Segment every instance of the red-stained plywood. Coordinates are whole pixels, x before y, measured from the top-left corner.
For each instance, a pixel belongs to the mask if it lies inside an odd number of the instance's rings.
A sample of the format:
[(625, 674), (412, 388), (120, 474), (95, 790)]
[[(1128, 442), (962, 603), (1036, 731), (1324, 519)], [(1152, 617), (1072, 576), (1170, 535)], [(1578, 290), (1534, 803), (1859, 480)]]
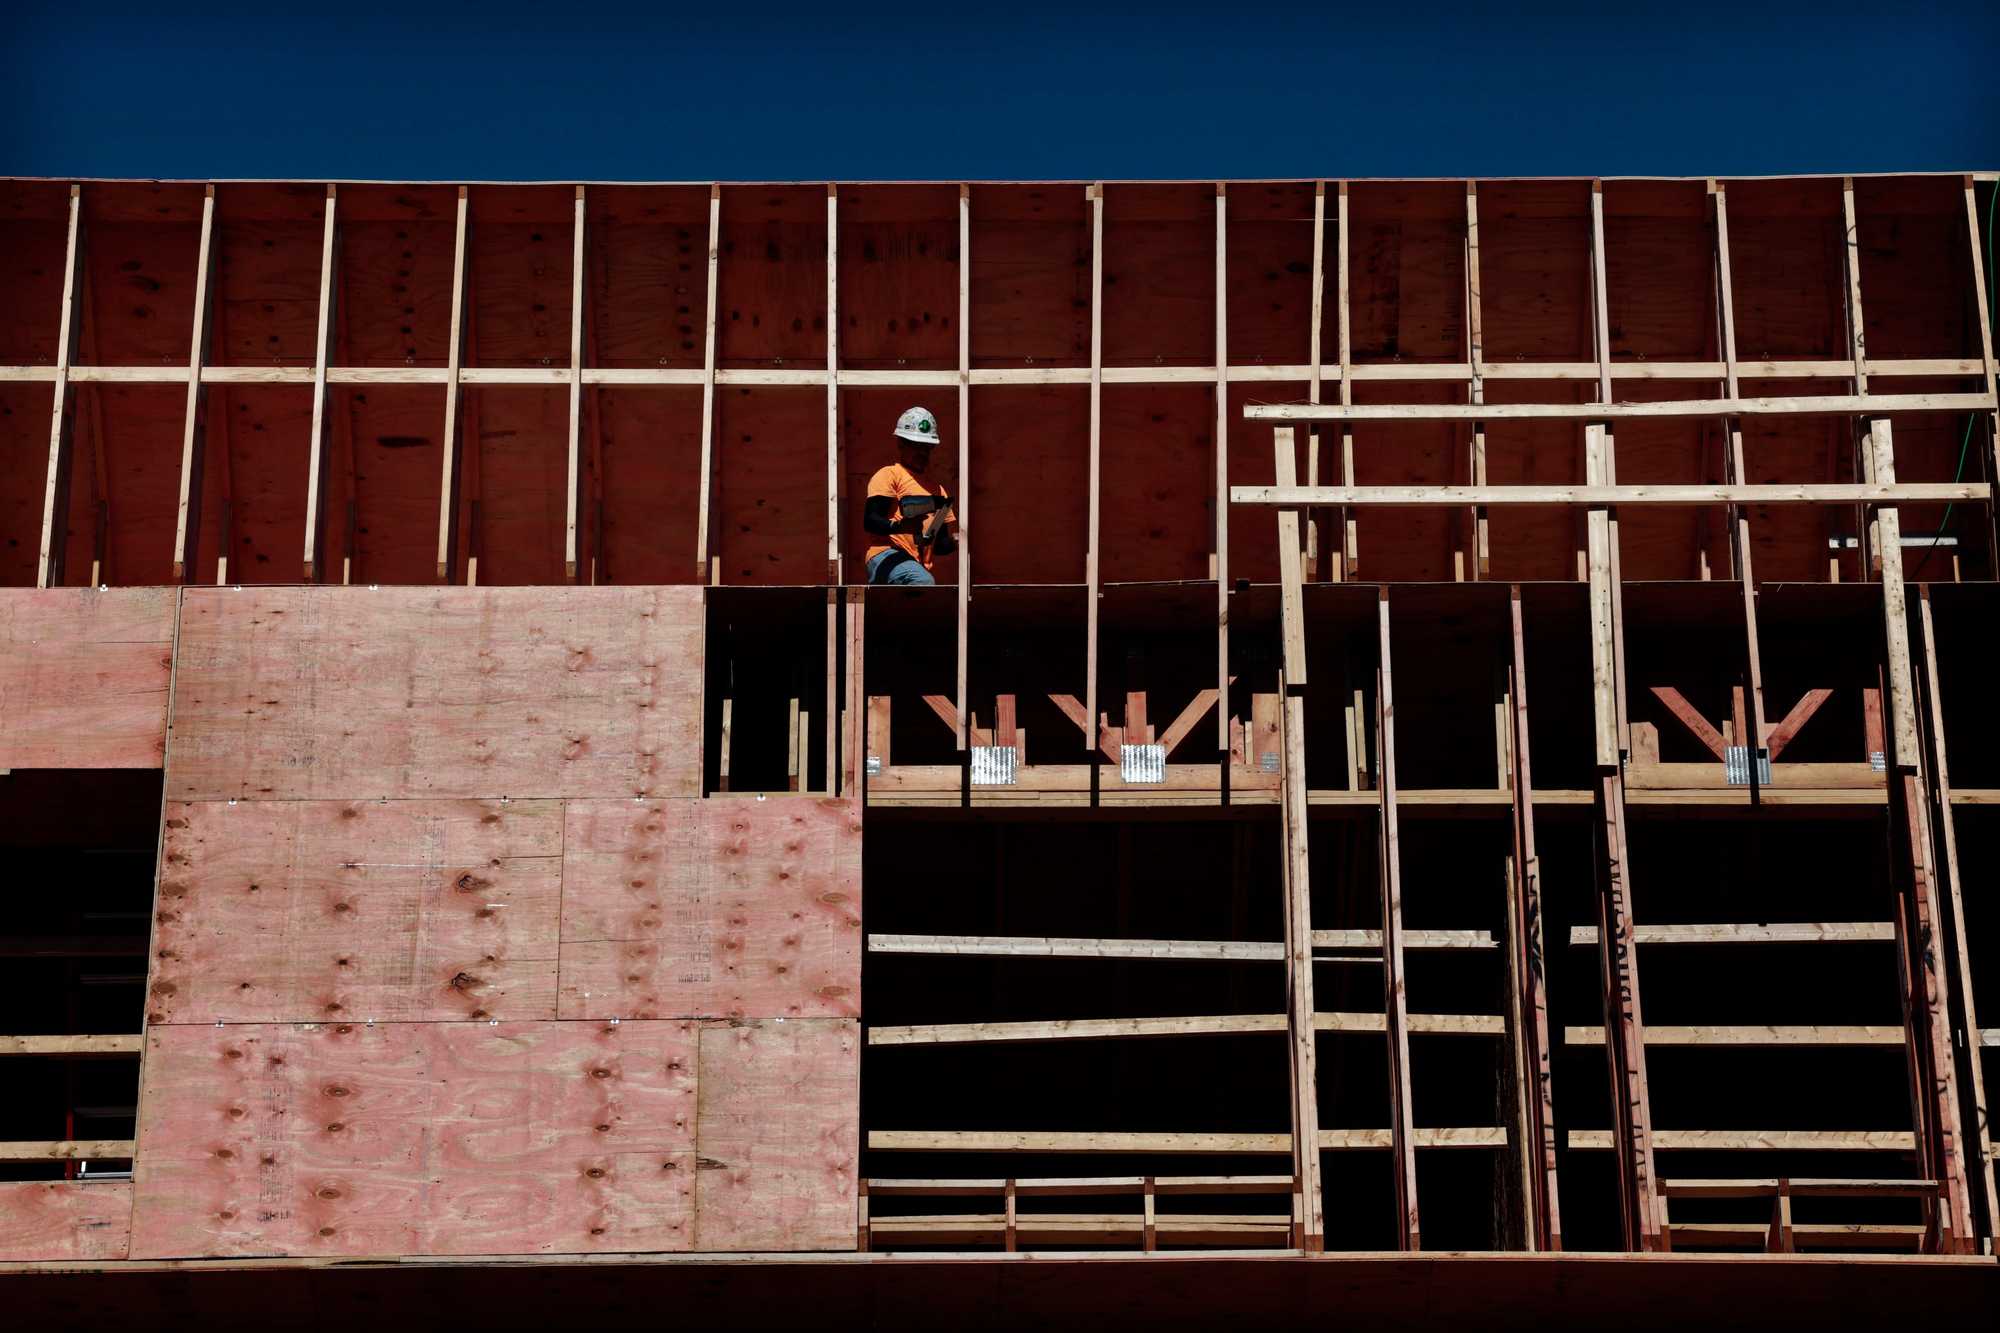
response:
[(303, 802), (175, 803), (168, 807), (147, 1018), (149, 1023), (532, 1019), (555, 1017), (556, 931), (561, 885), (562, 813), (557, 803), (519, 801)]
[(860, 977), (861, 831), (857, 814), (845, 800), (572, 801), (565, 825), (560, 1014), (565, 1018), (761, 1018), (850, 1017), (858, 1014)]
[(0, 590), (0, 764), (0, 768), (155, 768), (161, 767), (174, 634), (174, 593), (160, 588)]
[(52, 390), (46, 383), (0, 383), (0, 586), (31, 587), (36, 584), (52, 411)]
[(100, 1181), (31, 1181), (0, 1184), (0, 1261), (58, 1261), (89, 1262), (126, 1259), (129, 1250), (133, 1187), (129, 1181)]
[(702, 610), (699, 589), (327, 588), (189, 589), (185, 596), (168, 793), (175, 799), (390, 799), (412, 797), (622, 797), (695, 794), (699, 781)]
[(859, 1049), (858, 1024), (849, 1020), (776, 1021), (703, 1026), (700, 1034), (699, 1143), (695, 1247), (703, 1251), (850, 1250), (855, 1244)]
[(685, 1023), (542, 1023), (156, 1027), (148, 1036), (139, 1138), (133, 1249), (135, 1257), (520, 1253), (681, 1250), (691, 1244), (695, 1132), (695, 1032)]

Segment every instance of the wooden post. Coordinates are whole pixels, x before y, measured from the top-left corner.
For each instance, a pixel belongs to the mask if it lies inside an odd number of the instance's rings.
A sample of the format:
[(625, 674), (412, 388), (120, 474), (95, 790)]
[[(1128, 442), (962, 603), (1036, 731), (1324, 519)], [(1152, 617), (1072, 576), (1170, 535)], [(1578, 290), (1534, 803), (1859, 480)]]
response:
[(969, 607), (972, 579), (969, 542), (970, 478), (970, 326), (971, 322), (970, 217), (970, 185), (959, 185), (958, 344), (958, 493), (956, 499), (958, 557), (958, 596), (956, 638), (956, 699), (959, 721), (956, 747), (963, 752), (967, 746), (966, 720), (969, 715), (968, 679)]
[[(1484, 404), (1483, 322), (1476, 181), (1467, 180), (1466, 185), (1465, 302), (1467, 323), (1469, 372), (1468, 401), (1473, 404)], [(1490, 571), (1490, 539), (1488, 515), (1485, 506), (1475, 506), (1473, 510), (1475, 560), (1474, 564), (1475, 578), (1486, 578)], [(1472, 426), (1470, 480), (1474, 486), (1486, 486), (1488, 477), (1486, 427), (1484, 421), (1475, 421)]]
[[(1349, 183), (1344, 179), (1338, 184), (1337, 273), (1338, 324), (1341, 404), (1352, 405), (1352, 382), (1351, 295), (1349, 265), (1350, 243), (1350, 214)], [(1355, 512), (1344, 508), (1341, 512), (1343, 574), (1337, 567), (1336, 579), (1357, 577), (1358, 545)], [(1355, 485), (1353, 429), (1351, 422), (1343, 422), (1341, 430), (1341, 484), (1347, 488)]]
[(1087, 603), (1084, 727), (1086, 750), (1097, 752), (1099, 608), (1099, 556), (1101, 493), (1102, 346), (1103, 232), (1104, 187), (1101, 182), (1089, 187), (1088, 196), (1091, 206), (1092, 254), (1091, 301), (1091, 348), (1088, 463), (1088, 527), (1086, 561)]
[[(64, 274), (53, 388), (52, 413), (45, 482), (36, 586), (44, 588), (62, 585), (67, 548), (69, 485), (73, 456), (74, 413), (69, 374), (77, 349), (81, 322), (77, 310), (77, 294), (82, 273), (81, 186), (73, 183), (69, 192)], [(97, 452), (102, 456), (102, 439), (97, 440)]]
[(572, 295), (567, 440), (564, 571), (568, 582), (577, 583), (580, 571), (579, 538), (582, 401), (586, 282), (586, 190), (581, 184), (574, 189), (573, 214)]
[(711, 184), (708, 218), (706, 311), (704, 341), (704, 376), (702, 385), (701, 454), (698, 487), (697, 547), (697, 576), (703, 583), (719, 583), (719, 566), (715, 558), (711, 523), (718, 470), (715, 457), (714, 400), (716, 370), (720, 184)]
[(1415, 1143), (1408, 1045), (1408, 1019), (1401, 917), (1400, 852), (1396, 799), (1393, 679), (1388, 591), (1383, 587), (1378, 595), (1379, 666), (1377, 680), (1377, 708), (1380, 881), (1382, 914), (1382, 955), (1393, 1155), (1400, 1249), (1413, 1252), (1421, 1249), (1414, 1149)]
[(1995, 1167), (1983, 1062), (1981, 1033), (1970, 972), (1969, 951), (1947, 759), (1934, 627), (1928, 587), (1920, 587), (1920, 622), (1926, 670), (1930, 749), (1934, 788), (1934, 806), (1944, 855), (1946, 895), (1950, 907), (1951, 955), (1956, 967), (1955, 990), (1962, 1021), (1959, 1027), (1966, 1064), (1966, 1079), (1972, 1104), (1972, 1132), (1968, 1147), (1978, 1165), (1985, 1227), (1987, 1237), (2000, 1237), (2000, 1200), (1996, 1199)]
[(826, 188), (826, 369), (826, 462), (827, 582), (837, 586), (845, 580), (841, 554), (839, 512), (840, 477), (838, 356), (839, 338), (838, 271), (838, 205), (837, 186), (829, 183)]
[[(1326, 181), (1315, 181), (1314, 191), (1312, 285), (1310, 306), (1309, 359), (1310, 363), (1309, 402), (1316, 405), (1322, 401), (1323, 358), (1324, 353), (1322, 332), (1325, 289), (1325, 221)], [(1310, 581), (1318, 580), (1322, 515), (1308, 511), (1306, 518), (1306, 578)], [(1307, 485), (1320, 485), (1320, 429), (1316, 426), (1308, 426)], [(1225, 696), (1223, 712), (1228, 713)]]
[[(1229, 666), (1228, 457), (1229, 430), (1227, 324), (1227, 197), (1225, 184), (1215, 184), (1215, 234), (1214, 257), (1215, 285), (1214, 335), (1216, 365), (1214, 463), (1215, 487), (1214, 512), (1214, 570), (1217, 583), (1217, 684), (1219, 701), (1227, 698), (1230, 676)], [(1216, 708), (1217, 753), (1225, 755), (1229, 744), (1226, 704)]]
[(1545, 973), (1543, 918), (1533, 813), (1523, 615), (1519, 584), (1510, 589), (1512, 660), (1509, 676), (1510, 777), (1513, 801), (1513, 872), (1509, 879), (1510, 997), (1513, 1003), (1520, 1124), (1519, 1149), (1527, 1179), (1526, 1247), (1543, 1252), (1562, 1249)]
[(326, 190), (309, 450), (303, 577), (306, 583), (322, 582), (326, 572), (320, 545), (325, 541), (327, 476), (330, 463), (330, 419), (327, 382), (338, 295), (336, 268), (338, 252), (337, 187), (329, 183)]
[[(2000, 397), (1996, 397), (1996, 379), (2000, 374), (1996, 366), (1989, 291), (1984, 261), (1984, 252), (1973, 177), (1964, 178), (1964, 196), (1968, 229), (1969, 250), (1984, 371), (1984, 390), (2000, 407)], [(1990, 456), (1990, 475), (2000, 479), (2000, 413), (1985, 412)], [(1993, 187), (2000, 191), (2000, 181)]]
[[(1280, 509), (1278, 547), (1284, 653), (1280, 679), (1280, 773), (1281, 875), (1284, 894), (1288, 1016), (1296, 1240), (1299, 1249), (1316, 1252), (1324, 1247), (1324, 1217), (1319, 1152), (1315, 1013), (1310, 892), (1308, 804), (1303, 707), (1305, 664), (1298, 511)], [(1281, 485), (1296, 475), (1293, 431), (1287, 427), (1274, 430), (1275, 475)], [(1249, 744), (1254, 765), (1259, 744)]]
[(452, 584), (457, 553), (459, 498), (463, 470), (460, 379), (467, 340), (469, 313), (466, 307), (466, 280), (468, 261), (469, 193), (466, 186), (459, 186), (457, 198), (450, 325), (444, 411), (443, 462), (436, 578), (440, 584)]
[[(1766, 713), (1762, 679), (1757, 603), (1747, 509), (1731, 504), (1729, 511), (1733, 566), (1741, 591), (1745, 615), (1750, 733), (1737, 743), (1749, 746), (1750, 773), (1753, 801), (1761, 787), (1760, 760), (1766, 757)], [(1724, 361), (1726, 397), (1733, 400), (1740, 396), (1733, 312), (1733, 299), (1726, 194), (1723, 183), (1710, 181), (1716, 236), (1719, 341)], [(1732, 415), (1723, 420), (1726, 434), (1725, 481), (1734, 485), (1748, 484), (1740, 417)]]
[[(1903, 910), (1896, 913), (1901, 952), (1906, 961), (1903, 995), (1913, 1058), (1913, 1087), (1920, 1141), (1929, 1158), (1928, 1176), (1942, 1183), (1939, 1244), (1948, 1252), (1969, 1248), (1972, 1240), (1967, 1180), (1959, 1149), (1960, 1129), (1956, 1075), (1938, 941), (1943, 922), (1938, 900), (1916, 712), (1916, 697), (1898, 512), (1892, 505), (1877, 508), (1873, 527), (1879, 535), (1887, 663), (1892, 818), (1900, 815), (1909, 855)], [(1868, 417), (1861, 423), (1872, 480), (1894, 484), (1895, 466), (1892, 430), (1886, 417)]]
[(187, 383), (176, 532), (172, 565), (173, 581), (184, 584), (196, 578), (204, 467), (205, 388), (200, 373), (209, 360), (210, 318), (213, 301), (215, 234), (215, 187), (209, 184), (204, 192), (196, 277), (196, 292)]

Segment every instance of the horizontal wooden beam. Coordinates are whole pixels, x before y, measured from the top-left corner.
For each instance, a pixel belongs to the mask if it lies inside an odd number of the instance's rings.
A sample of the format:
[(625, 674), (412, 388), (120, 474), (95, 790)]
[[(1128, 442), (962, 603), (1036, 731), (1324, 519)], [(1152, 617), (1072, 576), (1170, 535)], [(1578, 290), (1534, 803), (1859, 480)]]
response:
[[(1795, 1244), (1810, 1248), (1881, 1250), (1920, 1250), (1927, 1229), (1919, 1225), (1872, 1224), (1794, 1224), (1787, 1229)], [(1771, 1234), (1767, 1223), (1669, 1223), (1664, 1226), (1676, 1250), (1693, 1250), (1712, 1245), (1748, 1245), (1764, 1250)]]
[(1176, 1036), (1285, 1031), (1286, 1020), (1283, 1014), (1137, 1018), (1084, 1019), (875, 1027), (869, 1030), (867, 1039), (870, 1046), (968, 1044), (988, 1042), (1032, 1042), (1056, 1040)]
[(1290, 1175), (1216, 1175), (1212, 1176), (1145, 1176), (951, 1179), (914, 1179), (870, 1178), (864, 1183), (869, 1196), (931, 1197), (1004, 1194), (1011, 1185), (1018, 1197), (1060, 1197), (1143, 1193), (1150, 1178), (1155, 1194), (1289, 1194), (1293, 1184)]
[[(1634, 943), (1665, 944), (1710, 944), (1884, 941), (1895, 939), (1893, 923), (1858, 922), (1804, 923), (1751, 923), (1638, 925), (1634, 929)], [(1596, 926), (1572, 927), (1569, 942), (1574, 946), (1595, 946), (1599, 940)]]
[(137, 1054), (141, 1051), (143, 1039), (140, 1034), (0, 1036), (0, 1057), (12, 1056), (111, 1055)]
[[(989, 1042), (1031, 1042), (1077, 1039), (1104, 1039), (1277, 1032), (1287, 1030), (1284, 1014), (988, 1022), (876, 1027), (869, 1030), (867, 1040), (870, 1046), (975, 1044)], [(1409, 1032), (1420, 1035), (1504, 1036), (1503, 1019), (1487, 1015), (1410, 1014)], [(1318, 1031), (1383, 1033), (1385, 1016), (1373, 1013), (1316, 1012), (1313, 1019)]]
[[(1475, 950), (1498, 949), (1498, 942), (1490, 932), (1467, 930), (1405, 930), (1400, 933), (1404, 950), (1436, 951), (1466, 949)], [(1382, 946), (1381, 930), (1325, 929), (1312, 931), (1313, 946), (1317, 949), (1379, 950)], [(1398, 803), (1403, 803), (1399, 792)]]
[(1284, 957), (1281, 943), (1044, 937), (1011, 937), (872, 934), (867, 937), (869, 953), (954, 954), (990, 956), (1040, 957), (1137, 958), (1214, 961), (1279, 961)]
[(1149, 1218), (1136, 1211), (1127, 1213), (992, 1213), (870, 1217), (867, 1222), (871, 1241), (917, 1241), (932, 1245), (1008, 1239), (1092, 1245), (1154, 1237), (1196, 1247), (1235, 1246), (1258, 1239), (1279, 1247), (1290, 1243), (1291, 1219), (1287, 1214), (1239, 1215), (1198, 1213), (1157, 1213)]
[(1986, 394), (1917, 393), (1666, 400), (1646, 402), (1507, 404), (1253, 404), (1245, 407), (1246, 420), (1280, 422), (1319, 421), (1448, 421), (1555, 420), (1610, 421), (1634, 418), (1698, 418), (1815, 415), (1870, 416), (1923, 412), (1974, 413), (1994, 410), (1994, 400)]
[[(1183, 1154), (1228, 1153), (1275, 1155), (1290, 1154), (1290, 1135), (1285, 1133), (994, 1131), (943, 1131), (875, 1130), (868, 1134), (867, 1148), (877, 1151), (997, 1153), (1002, 1152), (1064, 1153), (1075, 1152)], [(1416, 1128), (1414, 1146), (1420, 1148), (1489, 1148), (1506, 1146), (1508, 1131), (1503, 1127), (1478, 1126), (1455, 1128)], [(1321, 1129), (1319, 1144), (1325, 1150), (1386, 1150), (1391, 1146), (1389, 1129)]]
[(1794, 1197), (1929, 1197), (1939, 1193), (1940, 1183), (1932, 1180), (1813, 1178), (1771, 1178), (1767, 1179), (1693, 1179), (1657, 1182), (1659, 1195), (1668, 1198), (1719, 1198), (1760, 1197), (1784, 1193)]
[[(1824, 1047), (1859, 1046), (1903, 1047), (1907, 1036), (1901, 1027), (1804, 1025), (1738, 1026), (1716, 1025), (1679, 1026), (1646, 1024), (1643, 1035), (1647, 1045), (1672, 1046)], [(1598, 1026), (1573, 1026), (1564, 1028), (1564, 1043), (1574, 1046), (1602, 1046), (1605, 1040), (1604, 1029)]]
[(1985, 483), (1803, 483), (1799, 484), (1400, 486), (1232, 486), (1231, 504), (1272, 507), (1345, 506), (1411, 508), (1614, 506), (1819, 505), (1981, 502), (1991, 499), (1992, 487)]
[[(1673, 1130), (1655, 1128), (1652, 1133), (1655, 1150), (1800, 1151), (1882, 1151), (1913, 1152), (1915, 1138), (1909, 1131)], [(1610, 1131), (1604, 1130), (1569, 1130), (1566, 1143), (1571, 1150), (1609, 1150), (1613, 1144)]]
[(57, 1161), (92, 1159), (124, 1160), (133, 1157), (134, 1144), (133, 1140), (43, 1140), (39, 1141), (0, 1141), (0, 1161)]

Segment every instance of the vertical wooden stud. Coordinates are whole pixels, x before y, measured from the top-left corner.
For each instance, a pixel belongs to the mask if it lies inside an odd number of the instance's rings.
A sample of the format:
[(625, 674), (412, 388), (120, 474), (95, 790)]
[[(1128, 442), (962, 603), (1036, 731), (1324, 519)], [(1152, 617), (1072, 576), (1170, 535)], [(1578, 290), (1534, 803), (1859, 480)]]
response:
[(209, 184), (204, 192), (196, 276), (196, 290), (184, 420), (176, 532), (171, 573), (175, 583), (187, 583), (195, 577), (200, 531), (204, 460), (205, 390), (200, 372), (209, 360), (210, 320), (213, 298), (215, 234), (215, 187)]
[[(67, 542), (69, 480), (73, 461), (74, 395), (68, 378), (76, 352), (81, 321), (77, 309), (77, 295), (82, 272), (81, 185), (72, 184), (69, 191), (63, 285), (53, 389), (51, 428), (45, 478), (37, 578), (37, 587), (59, 586), (63, 581)], [(102, 455), (103, 441), (97, 440), (97, 452)]]
[(330, 411), (328, 397), (328, 369), (336, 323), (339, 286), (335, 275), (338, 252), (337, 187), (331, 184), (326, 187), (309, 449), (305, 539), (303, 555), (303, 575), (305, 583), (323, 582), (326, 572), (321, 546), (325, 541), (327, 476), (330, 463)]
[(466, 306), (466, 286), (469, 218), (469, 192), (466, 186), (458, 187), (455, 229), (452, 296), (444, 409), (443, 464), (437, 561), (437, 582), (449, 585), (453, 580), (453, 564), (457, 556), (459, 496), (464, 466), (461, 415), (463, 400), (460, 385), (470, 316)]

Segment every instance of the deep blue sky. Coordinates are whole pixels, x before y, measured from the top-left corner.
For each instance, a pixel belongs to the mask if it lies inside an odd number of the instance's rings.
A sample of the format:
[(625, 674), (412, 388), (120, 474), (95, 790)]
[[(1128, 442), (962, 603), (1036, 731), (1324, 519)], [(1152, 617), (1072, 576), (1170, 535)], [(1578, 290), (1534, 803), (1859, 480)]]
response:
[(636, 8), (500, 2), (462, 11), (441, 5), (212, 6), (192, 17), (171, 3), (20, 0), (0, 36), (0, 175), (412, 179), (775, 179), (1717, 174), (1989, 168), (2000, 166), (2000, 4), (1523, 6), (1383, 1), (1344, 13), (1336, 6), (1009, 4), (979, 18), (945, 3), (850, 6), (788, 2)]

